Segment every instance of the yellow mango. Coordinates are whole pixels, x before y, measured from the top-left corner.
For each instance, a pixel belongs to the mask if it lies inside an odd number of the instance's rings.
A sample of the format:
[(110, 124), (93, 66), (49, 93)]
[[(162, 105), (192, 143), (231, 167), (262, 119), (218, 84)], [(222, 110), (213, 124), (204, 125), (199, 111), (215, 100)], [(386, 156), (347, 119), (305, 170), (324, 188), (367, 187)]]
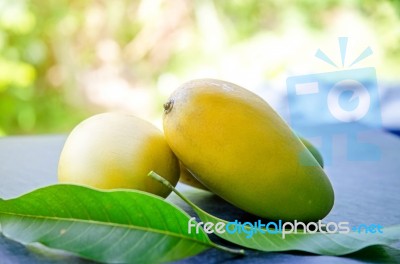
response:
[[(180, 176), (179, 181), (190, 186), (201, 189), (205, 190), (209, 189), (206, 187), (196, 179), (194, 175), (180, 162)], [(306, 147), (317, 161), (322, 168), (324, 166), (323, 157), (315, 146), (307, 140), (305, 138), (299, 137), (299, 138)]]
[(334, 204), (334, 194), (330, 181), (317, 161), (283, 120), (262, 98), (243, 88), (228, 82), (211, 79), (202, 79), (188, 82), (179, 87), (164, 105), (163, 127), (167, 142), (180, 161), (187, 167), (204, 186), (230, 203), (252, 214), (273, 220), (300, 221), (312, 221), (321, 219), (328, 214)]
[(204, 190), (208, 190), (208, 188), (206, 187), (196, 179), (188, 169), (181, 163), (180, 164), (180, 173), (179, 182), (181, 182), (187, 185), (200, 189)]

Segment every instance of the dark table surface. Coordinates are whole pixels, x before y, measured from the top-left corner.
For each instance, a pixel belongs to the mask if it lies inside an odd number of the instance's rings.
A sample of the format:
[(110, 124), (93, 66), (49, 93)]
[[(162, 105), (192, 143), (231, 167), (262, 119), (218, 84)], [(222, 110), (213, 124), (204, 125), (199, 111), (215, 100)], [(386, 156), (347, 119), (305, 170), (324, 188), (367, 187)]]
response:
[[(353, 224), (379, 224), (386, 226), (400, 224), (400, 138), (386, 132), (361, 128), (357, 125), (337, 126), (330, 125), (312, 128), (321, 135), (331, 135), (332, 145), (331, 153), (321, 153), (326, 157), (332, 156), (331, 162), (325, 169), (332, 182), (335, 192), (335, 204), (333, 209), (324, 221), (347, 221)], [(41, 135), (39, 136), (24, 136), (6, 137), (0, 139), (0, 196), (5, 199), (15, 197), (40, 187), (57, 183), (57, 167), (59, 156), (67, 135)], [(247, 250), (245, 257), (238, 258), (226, 253), (213, 249), (204, 252), (197, 256), (180, 261), (177, 263), (264, 263), (268, 261), (275, 263), (400, 263), (400, 251), (389, 247), (374, 246), (362, 250), (356, 253), (340, 257), (322, 256), (299, 252), (272, 253)], [(0, 233), (0, 264), (17, 263), (92, 263), (68, 254), (40, 249), (36, 246), (24, 246), (5, 237)], [(208, 192), (195, 189), (179, 183), (178, 188), (190, 199), (207, 211), (228, 220), (237, 219), (243, 219), (249, 216), (245, 213), (231, 206), (216, 196)], [(352, 161), (346, 155), (349, 145), (347, 131), (361, 131), (358, 139), (376, 146), (380, 152), (379, 159), (370, 160)], [(171, 194), (168, 199), (180, 206), (190, 214), (195, 216), (194, 212), (175, 195)], [(359, 148), (352, 151), (362, 157), (366, 149)], [(223, 244), (218, 238), (211, 238)], [(308, 129), (304, 129), (303, 133), (307, 134)], [(399, 244), (394, 245), (399, 248)]]

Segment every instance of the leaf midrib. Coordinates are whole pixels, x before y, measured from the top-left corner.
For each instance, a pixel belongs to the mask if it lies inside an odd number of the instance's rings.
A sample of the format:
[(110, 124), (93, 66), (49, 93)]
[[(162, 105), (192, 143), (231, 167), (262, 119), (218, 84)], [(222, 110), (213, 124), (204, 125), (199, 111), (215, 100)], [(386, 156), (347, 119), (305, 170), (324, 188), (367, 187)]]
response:
[(100, 221), (96, 220), (90, 220), (75, 218), (67, 218), (53, 217), (37, 215), (22, 214), (5, 212), (0, 212), (0, 214), (7, 215), (22, 217), (26, 217), (36, 219), (43, 219), (56, 221), (75, 222), (88, 224), (93, 223), (98, 225), (118, 227), (130, 229), (134, 230), (149, 231), (151, 232), (178, 238), (196, 242), (197, 243), (212, 247), (216, 247), (214, 245), (210, 240), (208, 244), (205, 241), (197, 240), (191, 237), (185, 236), (178, 233), (170, 232), (163, 230), (151, 228), (145, 228), (140, 226), (134, 225), (129, 225), (117, 223)]

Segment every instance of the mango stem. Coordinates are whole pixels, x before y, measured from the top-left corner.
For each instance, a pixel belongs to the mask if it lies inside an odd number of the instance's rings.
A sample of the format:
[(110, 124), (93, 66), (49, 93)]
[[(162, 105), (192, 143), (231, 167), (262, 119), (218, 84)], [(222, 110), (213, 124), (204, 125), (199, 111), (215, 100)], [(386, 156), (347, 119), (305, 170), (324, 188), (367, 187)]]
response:
[[(189, 205), (196, 211), (201, 211), (205, 213), (203, 210), (193, 203), (182, 194), (167, 180), (153, 171), (148, 172), (148, 176), (161, 183), (170, 189), (184, 201)], [(230, 253), (244, 255), (244, 253), (245, 253), (243, 249), (239, 249), (237, 250), (226, 247), (213, 243), (212, 243), (214, 247)]]

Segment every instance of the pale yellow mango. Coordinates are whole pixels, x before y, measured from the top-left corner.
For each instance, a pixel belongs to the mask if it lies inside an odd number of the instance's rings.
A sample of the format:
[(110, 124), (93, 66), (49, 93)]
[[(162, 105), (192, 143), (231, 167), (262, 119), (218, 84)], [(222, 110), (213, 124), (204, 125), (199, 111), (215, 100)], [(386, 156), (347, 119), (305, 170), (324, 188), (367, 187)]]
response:
[(116, 113), (105, 113), (90, 117), (77, 125), (69, 135), (65, 143), (59, 160), (58, 177), (60, 183), (69, 183), (85, 185), (102, 189), (117, 189), (121, 188), (143, 190), (164, 197), (168, 196), (171, 190), (147, 176), (150, 171), (154, 171), (162, 175), (175, 186), (179, 178), (179, 162), (168, 145), (162, 132), (149, 122), (131, 115)]

